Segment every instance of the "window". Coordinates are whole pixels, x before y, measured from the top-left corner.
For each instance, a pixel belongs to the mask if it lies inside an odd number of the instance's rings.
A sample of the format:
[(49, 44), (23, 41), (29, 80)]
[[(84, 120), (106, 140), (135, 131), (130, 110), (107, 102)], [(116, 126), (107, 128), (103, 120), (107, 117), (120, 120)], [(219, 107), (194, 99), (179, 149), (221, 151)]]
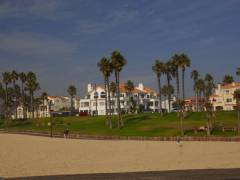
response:
[(229, 94), (229, 90), (224, 91), (227, 93), (225, 94)]
[(122, 93), (121, 92), (120, 97), (124, 97), (124, 94)]
[(115, 101), (113, 99), (111, 102), (111, 105), (115, 105)]
[(106, 93), (105, 92), (101, 92), (101, 98), (105, 98), (106, 97)]
[(89, 107), (89, 102), (85, 102), (84, 105), (84, 107)]
[(155, 102), (155, 106), (158, 106), (158, 102)]
[(150, 95), (147, 95), (148, 100), (150, 97)]
[(103, 102), (99, 102), (99, 106), (105, 106), (105, 103)]
[(226, 101), (228, 103), (232, 102), (232, 99), (231, 98), (227, 98)]
[(153, 101), (149, 102), (149, 106), (153, 106), (153, 102), (151, 102)]
[(94, 99), (98, 98), (98, 93), (96, 91), (94, 94)]
[(92, 106), (96, 106), (96, 102), (94, 102), (93, 101)]

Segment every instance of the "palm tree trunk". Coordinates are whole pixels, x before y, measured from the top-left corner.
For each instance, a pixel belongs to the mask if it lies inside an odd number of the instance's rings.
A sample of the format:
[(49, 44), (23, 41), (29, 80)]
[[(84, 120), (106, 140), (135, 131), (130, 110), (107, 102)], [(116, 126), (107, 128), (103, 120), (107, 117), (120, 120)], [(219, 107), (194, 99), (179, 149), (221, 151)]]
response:
[(8, 118), (8, 86), (9, 85), (5, 84), (5, 117)]
[(177, 89), (177, 100), (178, 104), (177, 102), (178, 107), (177, 107), (179, 110), (179, 103), (178, 105), (180, 98), (180, 89), (179, 76), (179, 72), (177, 67), (176, 73), (176, 77)]
[(180, 119), (181, 132), (181, 136), (184, 136), (183, 121), (183, 112), (181, 112)]
[(106, 97), (108, 95), (108, 103), (109, 109), (108, 107), (109, 111), (109, 128), (112, 128), (112, 113), (111, 102), (110, 91), (109, 78), (107, 77), (106, 81), (107, 79), (107, 89), (108, 93), (107, 92)]
[(167, 99), (165, 95), (164, 100), (165, 111), (166, 109), (167, 111), (167, 104), (166, 103)]
[(117, 88), (117, 102), (118, 116), (118, 128), (122, 127), (121, 126), (120, 122), (121, 116), (120, 112), (121, 114), (120, 109), (120, 94), (119, 90), (118, 77), (118, 72), (115, 71), (115, 80)]
[[(168, 107), (170, 113), (171, 111), (171, 95), (168, 91)], [(168, 89), (170, 86), (170, 76), (171, 75), (167, 74), (167, 79)]]
[(161, 83), (160, 76), (158, 76), (157, 79), (158, 79), (158, 83), (159, 95), (159, 112), (161, 115), (162, 117), (162, 98), (161, 87)]
[(197, 112), (198, 111), (197, 102), (197, 91), (195, 89), (195, 111)]
[(32, 117), (34, 120), (34, 115), (33, 102), (33, 92), (30, 93), (30, 99), (31, 97), (30, 101), (31, 111)]
[(73, 98), (72, 95), (70, 100), (71, 100), (70, 104), (71, 102), (71, 108), (70, 113), (72, 114), (70, 114), (72, 117), (73, 113)]
[(202, 112), (202, 93), (203, 92), (199, 91), (199, 102), (200, 100), (199, 104), (200, 112)]
[(23, 119), (25, 119), (25, 100), (24, 93), (23, 80), (21, 83), (21, 103), (22, 107)]
[(120, 126), (123, 127), (124, 126), (124, 122), (123, 122), (121, 109), (120, 100), (120, 75), (118, 71), (118, 77), (117, 75), (118, 79), (118, 102), (119, 106), (120, 118)]
[(182, 92), (183, 100), (185, 100), (185, 68), (182, 68)]
[(238, 104), (238, 135), (240, 132), (240, 106), (239, 108), (240, 104)]
[(16, 104), (17, 98), (15, 86), (15, 81), (13, 81), (14, 93), (14, 107), (15, 115), (15, 119), (17, 119), (17, 105)]
[[(210, 120), (209, 120), (209, 117), (207, 117), (207, 135), (210, 136), (211, 133), (211, 131), (210, 131)], [(208, 116), (208, 115), (207, 115)]]
[(105, 76), (104, 80), (104, 84), (105, 96), (105, 109), (106, 121), (106, 125), (109, 126), (109, 120), (108, 111), (107, 106), (108, 108), (107, 97), (107, 79)]

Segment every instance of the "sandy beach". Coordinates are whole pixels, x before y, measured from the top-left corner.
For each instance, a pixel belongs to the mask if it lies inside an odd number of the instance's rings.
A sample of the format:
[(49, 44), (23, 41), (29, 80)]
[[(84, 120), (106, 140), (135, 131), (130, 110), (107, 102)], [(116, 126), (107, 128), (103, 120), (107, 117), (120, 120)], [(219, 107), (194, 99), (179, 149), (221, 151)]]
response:
[(240, 143), (236, 142), (183, 142), (181, 147), (175, 142), (147, 141), (131, 141), (79, 140), (43, 137), (9, 134), (0, 134), (0, 177), (19, 177), (28, 176), (51, 175), (72, 174), (93, 173), (124, 172), (147, 171), (174, 170), (183, 169), (204, 169), (227, 168), (240, 168)]

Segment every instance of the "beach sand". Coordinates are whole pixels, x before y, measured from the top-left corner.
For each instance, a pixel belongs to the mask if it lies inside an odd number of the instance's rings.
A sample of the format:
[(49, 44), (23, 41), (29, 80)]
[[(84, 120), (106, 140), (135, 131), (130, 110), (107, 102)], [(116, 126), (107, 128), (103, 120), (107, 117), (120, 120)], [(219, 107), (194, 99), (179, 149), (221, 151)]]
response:
[(176, 142), (146, 141), (127, 141), (123, 140), (119, 141), (103, 140), (85, 140), (39, 137), (35, 136), (8, 134), (0, 134), (0, 177), (19, 177), (28, 176), (51, 175), (71, 174), (94, 173), (126, 172), (147, 171), (173, 170), (184, 169), (202, 169), (225, 168), (240, 168), (240, 142), (181, 142), (183, 146), (179, 146)]

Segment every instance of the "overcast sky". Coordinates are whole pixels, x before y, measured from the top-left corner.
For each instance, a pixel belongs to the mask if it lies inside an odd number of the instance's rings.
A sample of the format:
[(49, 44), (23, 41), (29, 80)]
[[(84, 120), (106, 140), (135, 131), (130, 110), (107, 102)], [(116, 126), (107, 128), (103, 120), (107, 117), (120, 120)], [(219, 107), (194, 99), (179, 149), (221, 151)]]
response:
[(96, 64), (102, 56), (109, 56), (113, 50), (120, 50), (125, 57), (128, 63), (121, 74), (121, 81), (132, 80), (136, 83), (141, 82), (150, 87), (156, 88), (156, 78), (152, 72), (151, 67), (155, 59), (167, 60), (175, 53), (183, 52), (189, 55), (192, 67), (187, 72), (186, 79), (187, 95), (192, 95), (192, 82), (189, 77), (190, 71), (194, 68), (198, 69), (203, 75), (208, 72), (213, 74), (217, 82), (221, 80), (225, 73), (235, 75), (236, 67), (240, 66), (239, 52), (240, 48), (240, 0), (151, 0), (73, 0), (69, 1), (53, 0), (0, 0), (0, 73), (14, 69), (18, 71), (35, 71), (39, 79), (42, 91), (46, 91), (52, 95), (67, 95), (66, 89), (70, 83), (76, 85), (79, 96), (85, 91), (87, 83), (102, 83), (102, 77), (97, 68)]

